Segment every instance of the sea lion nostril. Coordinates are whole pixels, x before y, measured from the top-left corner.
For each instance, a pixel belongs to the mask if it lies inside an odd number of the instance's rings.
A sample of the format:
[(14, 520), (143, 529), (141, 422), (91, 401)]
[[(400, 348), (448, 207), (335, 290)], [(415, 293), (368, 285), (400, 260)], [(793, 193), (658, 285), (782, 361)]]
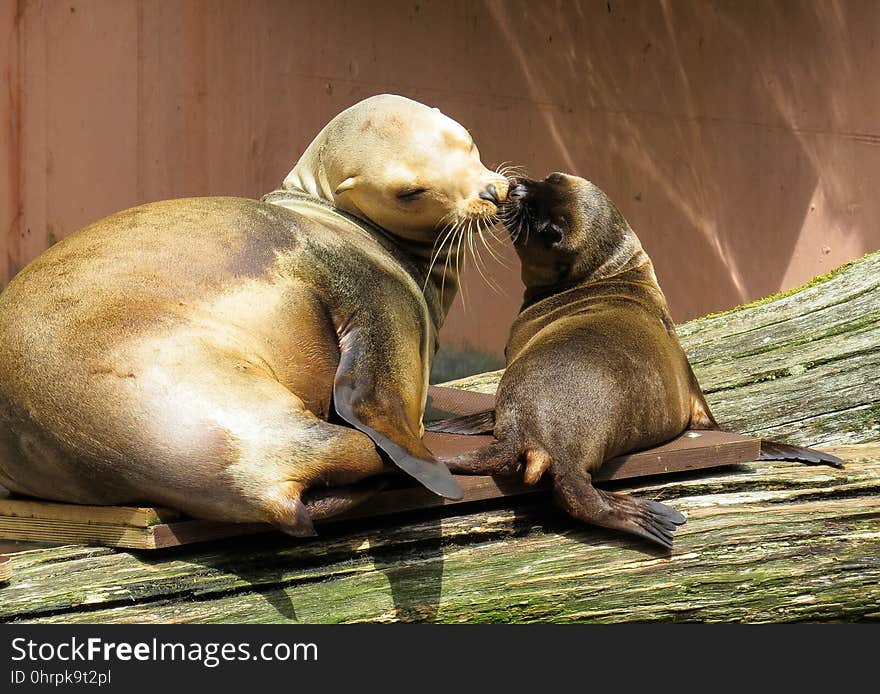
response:
[(522, 199), (525, 195), (527, 191), (525, 186), (521, 182), (510, 189), (507, 196), (509, 200), (517, 200)]
[(480, 192), (478, 197), (485, 200), (492, 202), (497, 205), (499, 204), (499, 200), (497, 194), (494, 184), (489, 184), (484, 191)]

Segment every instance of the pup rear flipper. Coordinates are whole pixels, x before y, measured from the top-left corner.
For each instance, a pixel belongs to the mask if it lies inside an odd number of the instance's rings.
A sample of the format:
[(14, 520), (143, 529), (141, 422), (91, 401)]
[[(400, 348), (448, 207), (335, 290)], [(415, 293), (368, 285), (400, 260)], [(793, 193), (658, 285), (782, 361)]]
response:
[(494, 409), (468, 415), (425, 423), (425, 430), (433, 432), (466, 435), (475, 435), (493, 433), (495, 426), (495, 416)]
[(842, 469), (844, 461), (833, 455), (809, 448), (772, 441), (761, 440), (760, 460), (792, 460), (807, 464), (820, 464)]
[(595, 489), (588, 473), (558, 477), (554, 478), (554, 490), (558, 500), (568, 513), (584, 522), (634, 534), (657, 544), (668, 550), (672, 549), (674, 533), (677, 527), (687, 521), (683, 515), (671, 507), (657, 502), (627, 495)]

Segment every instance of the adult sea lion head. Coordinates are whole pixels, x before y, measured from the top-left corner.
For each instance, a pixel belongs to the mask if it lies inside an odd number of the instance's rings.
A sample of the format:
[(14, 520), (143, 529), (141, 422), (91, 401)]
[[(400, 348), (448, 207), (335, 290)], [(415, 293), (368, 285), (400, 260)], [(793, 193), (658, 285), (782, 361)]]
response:
[(432, 244), (446, 227), (466, 225), (470, 221), (493, 221), (501, 203), (506, 200), (509, 183), (504, 176), (485, 167), (473, 139), (464, 127), (436, 109), (397, 95), (384, 94), (368, 98), (341, 112), (324, 127), (285, 179), (283, 186), (286, 190), (302, 191), (332, 203), (337, 207), (379, 226), (401, 239)]
[(527, 296), (541, 294), (543, 290), (556, 289), (609, 277), (635, 266), (650, 263), (637, 237), (622, 215), (603, 191), (586, 179), (562, 173), (551, 173), (542, 181), (520, 178), (509, 192), (509, 198), (502, 212), (503, 222), (510, 233), (521, 262), (523, 282), (527, 289)]

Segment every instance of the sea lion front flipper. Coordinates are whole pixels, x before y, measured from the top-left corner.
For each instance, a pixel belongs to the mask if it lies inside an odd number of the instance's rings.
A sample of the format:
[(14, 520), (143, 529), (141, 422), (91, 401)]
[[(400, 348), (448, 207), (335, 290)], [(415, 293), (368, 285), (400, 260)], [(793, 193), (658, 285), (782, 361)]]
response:
[[(372, 342), (365, 336), (360, 340), (357, 328), (350, 328), (340, 341), (340, 359), (335, 378), (333, 393), (334, 408), (342, 419), (371, 438), (378, 448), (385, 452), (395, 464), (436, 494), (453, 500), (462, 499), (463, 492), (446, 466), (435, 458), (421, 441), (419, 429), (422, 412), (414, 403), (417, 398), (406, 397), (405, 387), (395, 388), (394, 368), (406, 366), (393, 363), (389, 367), (388, 360), (393, 360), (394, 346), (386, 343), (381, 346), (373, 345), (372, 351), (381, 353), (384, 363), (371, 363), (367, 348)], [(407, 412), (407, 405), (418, 412)]]
[(828, 465), (840, 469), (844, 468), (844, 461), (836, 456), (814, 449), (772, 441), (761, 440), (760, 460), (792, 460), (807, 464)]

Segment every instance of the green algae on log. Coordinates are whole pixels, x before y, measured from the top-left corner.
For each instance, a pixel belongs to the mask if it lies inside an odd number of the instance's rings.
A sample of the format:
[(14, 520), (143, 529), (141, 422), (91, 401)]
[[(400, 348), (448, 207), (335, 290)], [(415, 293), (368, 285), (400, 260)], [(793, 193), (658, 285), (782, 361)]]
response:
[(812, 621), (880, 618), (880, 444), (833, 449), (851, 462), (844, 471), (768, 461), (740, 466), (712, 476), (693, 475), (644, 483), (637, 492), (671, 504), (689, 516), (677, 534), (675, 552), (668, 557), (625, 535), (580, 525), (553, 509), (548, 496), (514, 507), (484, 508), (460, 515), (414, 517), (405, 523), (372, 522), (366, 527), (334, 530), (332, 535), (300, 542), (280, 535), (195, 546), (180, 551), (141, 554), (101, 548), (57, 548), (17, 554), (14, 581), (1, 591), (0, 620), (63, 623), (100, 622), (340, 622), (437, 621), (442, 622), (619, 621)]

